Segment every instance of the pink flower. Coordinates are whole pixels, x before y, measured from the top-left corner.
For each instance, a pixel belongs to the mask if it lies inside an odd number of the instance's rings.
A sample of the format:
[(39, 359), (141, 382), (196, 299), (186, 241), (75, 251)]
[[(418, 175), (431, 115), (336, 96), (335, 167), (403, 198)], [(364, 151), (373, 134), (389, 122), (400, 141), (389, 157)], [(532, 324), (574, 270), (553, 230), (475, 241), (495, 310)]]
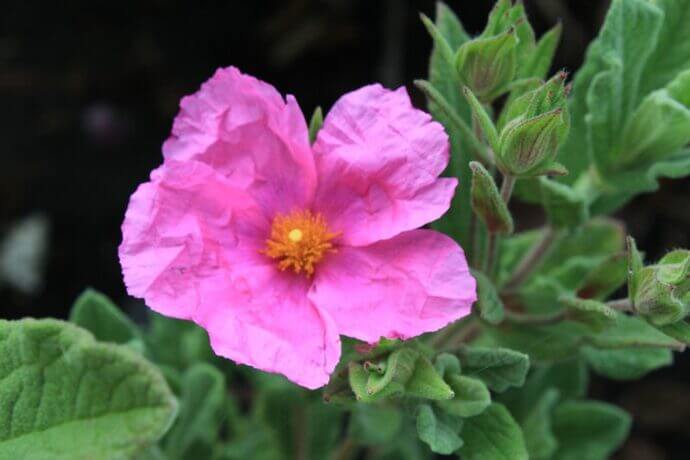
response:
[(217, 354), (266, 371), (280, 373), (296, 383), (312, 389), (326, 384), (340, 357), (340, 334), (374, 343), (382, 337), (407, 338), (438, 329), (468, 314), (477, 294), (462, 249), (445, 234), (418, 228), (447, 212), (458, 181), (439, 177), (449, 160), (449, 143), (443, 128), (422, 111), (414, 109), (404, 88), (392, 91), (373, 84), (343, 96), (330, 111), (312, 149), (305, 119), (294, 97), (283, 98), (273, 87), (231, 67), (218, 71), (196, 94), (184, 98), (170, 138), (163, 145), (165, 161), (132, 196), (122, 228), (123, 241), (118, 252), (129, 294), (143, 299), (151, 309), (168, 316), (194, 321), (208, 331), (212, 347)]

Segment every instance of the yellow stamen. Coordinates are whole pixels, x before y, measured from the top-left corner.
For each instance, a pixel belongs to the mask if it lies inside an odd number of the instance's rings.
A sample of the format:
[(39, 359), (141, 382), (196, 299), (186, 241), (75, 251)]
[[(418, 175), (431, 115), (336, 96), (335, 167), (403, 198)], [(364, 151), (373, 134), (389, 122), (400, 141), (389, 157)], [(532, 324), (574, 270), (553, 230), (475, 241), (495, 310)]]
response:
[(274, 259), (278, 260), (278, 267), (282, 270), (292, 269), (296, 273), (304, 273), (308, 276), (313, 276), (315, 265), (329, 252), (336, 252), (331, 241), (339, 235), (330, 231), (324, 218), (321, 214), (315, 214), (309, 211), (295, 211), (287, 215), (277, 215), (273, 220), (270, 237), (266, 243), (266, 248), (261, 252)]

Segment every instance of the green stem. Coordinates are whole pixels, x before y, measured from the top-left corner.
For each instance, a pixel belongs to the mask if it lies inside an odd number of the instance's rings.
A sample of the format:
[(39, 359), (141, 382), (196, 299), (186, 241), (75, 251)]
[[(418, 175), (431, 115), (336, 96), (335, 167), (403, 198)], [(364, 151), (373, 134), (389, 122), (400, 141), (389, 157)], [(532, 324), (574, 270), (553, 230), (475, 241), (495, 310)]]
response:
[(547, 227), (542, 238), (523, 258), (519, 263), (509, 280), (503, 285), (503, 290), (507, 292), (513, 291), (527, 279), (538, 266), (554, 242), (556, 237), (556, 231), (551, 227)]
[(620, 299), (614, 300), (607, 302), (607, 306), (615, 310), (629, 312), (633, 312), (633, 307), (631, 302), (629, 298)]
[(488, 156), (486, 148), (476, 136), (468, 125), (457, 113), (443, 96), (430, 82), (423, 80), (415, 80), (414, 84), (418, 88), (426, 95), (428, 99), (438, 106), (441, 111), (447, 116), (450, 121), (462, 134), (465, 139), (470, 145), (470, 149), (475, 159), (486, 165), (493, 164)]
[(526, 314), (513, 312), (506, 310), (506, 319), (510, 322), (519, 324), (538, 325), (547, 325), (556, 324), (566, 319), (566, 310), (548, 314)]

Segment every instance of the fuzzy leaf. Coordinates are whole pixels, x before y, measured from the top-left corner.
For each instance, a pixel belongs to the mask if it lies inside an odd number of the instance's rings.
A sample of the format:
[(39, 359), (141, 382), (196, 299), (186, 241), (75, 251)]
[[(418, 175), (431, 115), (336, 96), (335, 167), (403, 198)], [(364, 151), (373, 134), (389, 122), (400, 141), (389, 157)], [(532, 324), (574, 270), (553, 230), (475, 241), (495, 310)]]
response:
[(317, 135), (323, 124), (323, 111), (319, 105), (314, 111), (310, 120), (309, 127), (309, 139), (312, 144), (315, 142)]
[(590, 343), (597, 348), (608, 349), (613, 349), (639, 347), (680, 349), (684, 348), (683, 344), (664, 334), (642, 319), (620, 313), (618, 313), (617, 321), (615, 326), (611, 327), (602, 333), (591, 337)]
[(350, 436), (361, 444), (366, 445), (378, 445), (393, 442), (401, 429), (403, 420), (402, 412), (398, 408), (378, 405), (357, 404), (352, 413), (349, 426), (349, 432)]
[(26, 319), (19, 321), (0, 321), (0, 406), (11, 409), (0, 412), (0, 458), (42, 458), (61, 459), (90, 458), (128, 458), (148, 448), (166, 432), (175, 417), (177, 404), (164, 379), (154, 367), (134, 352), (117, 345), (96, 342), (90, 333), (73, 325), (55, 320), (40, 320)]
[(478, 311), (481, 318), (491, 324), (499, 324), (505, 317), (504, 305), (493, 284), (483, 273), (473, 270), (472, 274), (477, 282), (478, 299), (474, 306)]
[(458, 433), (462, 425), (461, 421), (442, 414), (437, 414), (431, 406), (427, 405), (419, 405), (418, 412), (416, 420), (417, 432), (420, 439), (429, 446), (433, 452), (441, 454), (450, 454), (454, 452), (462, 446), (463, 442)]
[(181, 384), (181, 399), (180, 412), (177, 420), (167, 435), (164, 442), (166, 453), (172, 458), (191, 458), (193, 449), (201, 443), (210, 453), (217, 439), (224, 414), (223, 415), (226, 388), (224, 375), (210, 364), (200, 363), (193, 366), (184, 374)]
[(71, 308), (69, 321), (90, 331), (97, 340), (123, 344), (135, 340), (141, 340), (141, 334), (136, 325), (106, 296), (93, 289), (87, 289), (77, 299)]
[(661, 367), (667, 366), (672, 364), (673, 359), (671, 351), (667, 349), (653, 348), (647, 348), (620, 350), (601, 350), (590, 347), (583, 347), (582, 352), (587, 362), (596, 373), (615, 380), (633, 380), (638, 379), (650, 372)]
[(587, 300), (568, 296), (564, 296), (559, 299), (568, 309), (568, 319), (585, 325), (597, 332), (602, 331), (616, 324), (617, 318), (617, 312), (606, 305), (607, 304), (594, 300)]
[(559, 444), (554, 460), (604, 460), (624, 442), (630, 429), (631, 419), (629, 415), (617, 407), (604, 403), (592, 401), (569, 401), (558, 406), (554, 412), (553, 429)]
[(405, 385), (405, 394), (409, 396), (441, 401), (450, 399), (454, 397), (454, 393), (450, 386), (446, 383), (428, 359), (424, 356), (420, 356), (415, 363), (414, 370), (411, 376)]
[(527, 355), (510, 349), (496, 348), (464, 347), (457, 352), (465, 375), (478, 378), (486, 383), (488, 387), (497, 392), (502, 392), (511, 387), (520, 386), (524, 383), (529, 366), (529, 359)]
[(527, 449), (530, 459), (535, 460), (549, 460), (557, 449), (558, 443), (552, 430), (552, 417), (551, 413), (558, 402), (560, 396), (558, 390), (550, 387), (541, 397), (537, 402), (532, 410), (522, 423), (522, 428)]
[(455, 393), (455, 397), (451, 400), (437, 402), (438, 406), (451, 415), (465, 418), (476, 416), (485, 410), (491, 403), (491, 397), (489, 391), (483, 382), (474, 378), (458, 375), (451, 375), (446, 379)]
[(477, 416), (466, 420), (462, 433), (464, 445), (460, 450), (461, 457), (465, 460), (528, 460), (528, 455), (522, 433), (520, 428), (503, 404), (493, 403), (483, 412)]

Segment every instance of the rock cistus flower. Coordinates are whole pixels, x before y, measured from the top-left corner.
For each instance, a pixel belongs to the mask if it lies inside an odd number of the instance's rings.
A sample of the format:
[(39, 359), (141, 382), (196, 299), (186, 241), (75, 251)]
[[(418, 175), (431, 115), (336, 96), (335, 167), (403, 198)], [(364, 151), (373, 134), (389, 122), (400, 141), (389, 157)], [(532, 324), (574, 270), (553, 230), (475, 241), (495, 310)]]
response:
[(294, 97), (285, 99), (271, 86), (232, 68), (220, 69), (195, 95), (184, 97), (170, 137), (163, 146), (164, 162), (132, 195), (122, 228), (124, 238), (118, 251), (128, 293), (144, 299), (149, 307), (166, 316), (194, 321), (207, 330), (213, 350), (217, 354), (266, 371), (280, 373), (296, 383), (312, 389), (326, 384), (340, 357), (340, 334), (369, 342), (386, 338), (407, 338), (439, 329), (469, 313), (477, 293), (462, 250), (448, 235), (419, 228), (446, 213), (458, 182), (453, 178), (438, 178), (449, 161), (449, 141), (444, 129), (427, 114), (412, 107), (405, 88), (391, 91), (375, 84), (344, 95), (331, 109), (313, 146), (309, 143), (307, 122)]

